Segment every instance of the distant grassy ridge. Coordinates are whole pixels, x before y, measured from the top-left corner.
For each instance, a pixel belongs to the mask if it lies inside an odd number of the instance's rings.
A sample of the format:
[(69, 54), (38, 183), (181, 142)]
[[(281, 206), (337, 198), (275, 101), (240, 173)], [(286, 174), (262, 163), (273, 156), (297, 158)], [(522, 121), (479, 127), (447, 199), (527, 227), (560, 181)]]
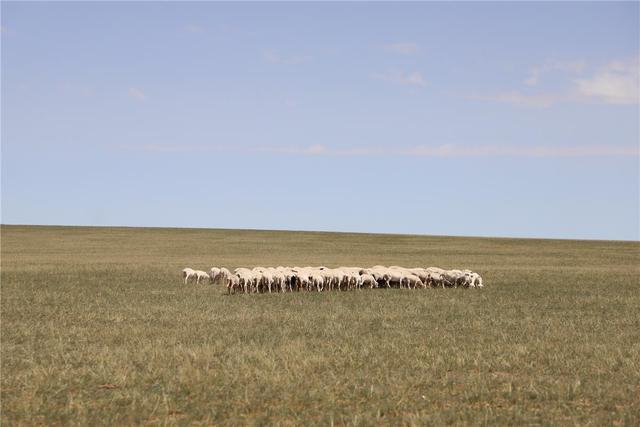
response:
[[(450, 237), (347, 233), (157, 228), (24, 226), (1, 225), (0, 349), (2, 424), (264, 424), (416, 425), (450, 423), (481, 424), (640, 424), (640, 242)], [(220, 287), (181, 285), (181, 268), (296, 265), (371, 266), (375, 264), (473, 269), (484, 276), (484, 290), (370, 290), (345, 292), (226, 296)]]

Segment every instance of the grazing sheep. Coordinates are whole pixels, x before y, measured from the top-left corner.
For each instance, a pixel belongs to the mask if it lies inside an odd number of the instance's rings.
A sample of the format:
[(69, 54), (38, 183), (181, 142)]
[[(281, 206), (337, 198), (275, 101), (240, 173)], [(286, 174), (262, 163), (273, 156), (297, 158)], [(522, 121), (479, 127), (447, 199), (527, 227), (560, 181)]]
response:
[(472, 272), (473, 282), (476, 288), (483, 288), (484, 286), (482, 277), (477, 273), (473, 273)]
[(196, 284), (200, 284), (201, 280), (208, 280), (208, 282), (211, 278), (208, 272), (197, 270), (195, 271), (196, 277)]
[(412, 274), (418, 276), (425, 286), (426, 287), (428, 283), (429, 278), (429, 274), (427, 270), (423, 268), (414, 268), (407, 270)]
[(228, 291), (229, 294), (234, 293), (238, 290), (240, 289), (240, 284), (238, 276), (231, 274), (226, 279), (226, 284)]
[(215, 280), (222, 282), (223, 286), (227, 287), (228, 293), (235, 293), (239, 288), (239, 281), (237, 276), (232, 273), (226, 268), (222, 267), (219, 272)]
[(428, 285), (434, 287), (438, 287), (440, 286), (445, 287), (445, 283), (443, 275), (446, 271), (442, 269), (437, 267), (429, 267), (425, 269), (428, 274)]
[(220, 280), (220, 273), (221, 269), (217, 267), (212, 267), (209, 272), (210, 280), (211, 283), (213, 284)]
[(229, 270), (223, 267), (221, 267), (218, 275), (218, 279), (221, 280), (226, 286), (226, 283), (229, 277), (233, 275)]
[(286, 278), (283, 272), (276, 269), (275, 268), (272, 274), (274, 287), (277, 291), (281, 292), (285, 292), (286, 288)]
[(295, 290), (301, 291), (302, 290), (309, 290), (309, 272), (305, 269), (298, 269), (292, 277), (292, 286), (296, 286)]
[(477, 288), (481, 288), (483, 287), (482, 278), (479, 274), (474, 272), (470, 270), (463, 270), (466, 276), (466, 281), (465, 285), (466, 287)]
[(365, 273), (365, 274), (360, 275), (360, 287), (367, 287), (372, 289), (378, 287), (378, 284), (376, 280), (373, 275)]
[(197, 280), (197, 276), (196, 271), (190, 268), (186, 268), (182, 270), (182, 276), (184, 280), (184, 284), (186, 285), (191, 278), (196, 278)]
[(282, 266), (276, 268), (276, 270), (284, 276), (284, 279), (282, 284), (281, 285), (282, 292), (291, 291), (292, 291), (292, 278), (294, 274), (294, 273), (291, 268), (285, 267), (280, 267)]
[(393, 285), (397, 284), (398, 287), (402, 287), (402, 281), (404, 277), (403, 273), (399, 270), (390, 268), (384, 273), (383, 278), (387, 287), (389, 288)]
[(386, 274), (387, 268), (383, 266), (376, 266), (368, 270), (370, 274), (374, 277), (378, 284), (379, 285), (383, 282), (386, 286), (386, 282), (384, 276)]
[(262, 286), (267, 288), (268, 292), (271, 293), (272, 291), (272, 286), (274, 281), (273, 274), (269, 269), (266, 269), (262, 271), (262, 272), (260, 280), (262, 284)]
[(239, 285), (243, 288), (245, 293), (257, 292), (256, 280), (257, 278), (253, 271), (249, 270), (245, 268), (238, 268), (235, 272), (239, 279)]
[(320, 273), (319, 271), (315, 272), (315, 271), (310, 273), (309, 280), (310, 278), (310, 284), (311, 288), (315, 288), (318, 292), (322, 292), (324, 288), (324, 277)]
[(415, 289), (419, 287), (422, 288), (426, 288), (426, 286), (417, 275), (411, 273), (403, 277), (404, 284), (405, 282), (408, 289)]
[(213, 283), (222, 283), (229, 293), (241, 292), (248, 293), (306, 291), (359, 290), (363, 288), (372, 289), (380, 287), (414, 289), (432, 287), (449, 287), (482, 288), (483, 282), (480, 275), (470, 270), (445, 270), (437, 267), (419, 268), (406, 268), (399, 266), (386, 267), (378, 265), (370, 268), (350, 267), (328, 268), (324, 266), (316, 267), (271, 267), (237, 268), (232, 272), (223, 267), (213, 267), (207, 272), (185, 268), (182, 273), (185, 285), (193, 278), (197, 284), (206, 279)]
[(465, 282), (465, 274), (460, 270), (453, 269), (455, 270), (447, 270), (442, 274), (444, 282), (447, 287), (453, 287), (464, 286)]

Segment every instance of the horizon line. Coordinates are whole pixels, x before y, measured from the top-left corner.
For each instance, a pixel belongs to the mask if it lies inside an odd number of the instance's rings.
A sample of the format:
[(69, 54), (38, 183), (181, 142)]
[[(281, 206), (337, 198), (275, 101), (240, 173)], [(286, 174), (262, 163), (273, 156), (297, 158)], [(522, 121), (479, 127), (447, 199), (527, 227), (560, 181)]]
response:
[(553, 237), (509, 236), (476, 235), (434, 234), (405, 233), (395, 232), (377, 232), (333, 230), (290, 229), (238, 228), (207, 227), (167, 226), (112, 225), (44, 224), (6, 223), (0, 222), (0, 229), (5, 226), (26, 227), (45, 227), (68, 228), (102, 228), (145, 229), (195, 230), (228, 231), (263, 232), (316, 233), (339, 234), (359, 234), (389, 236), (441, 237), (480, 239), (499, 239), (522, 240), (552, 240), (569, 241), (592, 242), (615, 242), (640, 243), (640, 237), (634, 240), (630, 239), (585, 238)]

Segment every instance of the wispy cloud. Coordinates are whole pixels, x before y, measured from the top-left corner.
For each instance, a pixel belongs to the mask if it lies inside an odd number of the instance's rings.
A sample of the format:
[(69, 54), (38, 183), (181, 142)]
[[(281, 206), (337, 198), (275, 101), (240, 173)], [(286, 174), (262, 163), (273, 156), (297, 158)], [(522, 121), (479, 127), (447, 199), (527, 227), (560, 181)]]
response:
[(319, 144), (308, 146), (270, 146), (266, 145), (246, 146), (218, 144), (201, 144), (197, 145), (191, 144), (168, 144), (150, 143), (148, 144), (120, 146), (119, 148), (129, 151), (140, 151), (162, 153), (206, 153), (210, 152), (225, 153), (256, 154), (306, 155), (313, 156), (330, 154), (330, 150), (325, 145)]
[(140, 89), (135, 87), (130, 87), (127, 92), (129, 97), (137, 101), (141, 102), (146, 101), (147, 97), (145, 93)]
[[(489, 94), (467, 96), (471, 99), (477, 99), (507, 103), (518, 106), (546, 108), (561, 102), (588, 103), (599, 103), (621, 105), (640, 104), (640, 57), (631, 60), (621, 61), (612, 61), (589, 74), (585, 72), (587, 65), (580, 61), (554, 62), (538, 67), (533, 68), (530, 75), (523, 83), (529, 87), (525, 91), (517, 90), (507, 91)], [(552, 71), (562, 72), (565, 76), (564, 88), (551, 92), (537, 92), (537, 87), (541, 81), (541, 76)], [(576, 78), (575, 74), (588, 74), (583, 78)]]
[(420, 51), (420, 47), (418, 44), (409, 42), (402, 42), (398, 43), (390, 43), (382, 45), (383, 49), (392, 52), (406, 55), (410, 54), (414, 54)]
[(184, 27), (185, 31), (190, 33), (197, 34), (201, 34), (205, 32), (204, 28), (198, 25), (194, 24), (190, 24)]
[(316, 144), (308, 146), (253, 146), (245, 147), (230, 145), (196, 145), (144, 144), (146, 145), (122, 147), (128, 150), (140, 150), (148, 152), (165, 153), (195, 153), (218, 152), (249, 154), (261, 154), (303, 156), (343, 157), (381, 157), (385, 156), (402, 157), (462, 158), (469, 157), (510, 157), (533, 158), (566, 158), (589, 157), (640, 157), (640, 147), (634, 146), (594, 145), (558, 146), (476, 145), (465, 145), (451, 144), (431, 145), (427, 144), (407, 147), (385, 147), (379, 146), (338, 148), (334, 148), (321, 144)]
[(374, 73), (372, 76), (373, 79), (385, 81), (405, 85), (409, 85), (421, 87), (425, 87), (427, 83), (421, 73), (417, 71), (406, 72), (397, 70), (393, 70), (382, 73)]
[(475, 99), (507, 103), (519, 106), (530, 107), (547, 108), (559, 101), (567, 98), (567, 96), (559, 93), (546, 93), (528, 94), (515, 91), (511, 91), (509, 92), (502, 92), (494, 94), (484, 95), (474, 95), (467, 97), (470, 99)]
[(575, 80), (577, 91), (581, 96), (608, 104), (636, 104), (640, 103), (640, 57), (635, 59), (626, 61), (613, 61), (601, 68), (589, 78)]
[(283, 55), (276, 51), (271, 49), (267, 49), (262, 51), (262, 57), (268, 62), (272, 64), (287, 65), (298, 65), (310, 62), (314, 58), (310, 55)]
[(586, 64), (584, 61), (551, 61), (541, 65), (531, 68), (529, 76), (524, 81), (525, 84), (529, 86), (534, 86), (539, 83), (544, 75), (554, 72), (560, 72), (564, 74), (578, 74), (584, 71)]

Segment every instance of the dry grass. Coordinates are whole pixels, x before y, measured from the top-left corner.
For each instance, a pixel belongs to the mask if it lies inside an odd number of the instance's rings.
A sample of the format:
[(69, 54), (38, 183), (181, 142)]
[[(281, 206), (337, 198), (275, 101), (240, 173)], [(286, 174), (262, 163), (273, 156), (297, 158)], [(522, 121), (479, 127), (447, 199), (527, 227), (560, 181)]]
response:
[[(636, 242), (607, 242), (431, 237), (382, 235), (205, 230), (32, 227), (2, 226), (1, 319), (1, 392), (3, 425), (65, 424), (98, 425), (132, 424), (371, 425), (477, 424), (640, 424), (640, 245)], [(356, 292), (225, 296), (219, 287), (180, 285), (180, 271), (184, 266), (308, 265), (386, 265), (468, 267), (484, 275), (485, 290), (371, 290)]]

